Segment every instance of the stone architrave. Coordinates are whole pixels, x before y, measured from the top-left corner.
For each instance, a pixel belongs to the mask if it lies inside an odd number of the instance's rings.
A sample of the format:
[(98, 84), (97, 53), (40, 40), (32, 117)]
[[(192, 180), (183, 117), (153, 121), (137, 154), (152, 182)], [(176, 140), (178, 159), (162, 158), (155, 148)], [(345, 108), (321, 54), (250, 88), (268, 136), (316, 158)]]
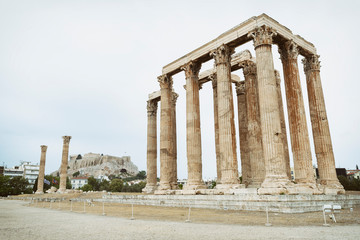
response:
[(324, 194), (332, 193), (339, 194), (344, 194), (345, 192), (337, 177), (336, 173), (335, 162), (332, 145), (324, 98), (320, 75), (320, 66), (319, 55), (313, 55), (302, 60), (306, 77), (308, 96), (310, 113), (314, 143), (317, 162), (320, 178), (320, 182), (324, 187)]
[(187, 149), (188, 173), (188, 177), (186, 185), (184, 186), (184, 190), (195, 190), (201, 188), (205, 188), (202, 179), (202, 162), (201, 139), (200, 116), (199, 93), (199, 78), (198, 76), (201, 66), (202, 65), (191, 61), (182, 68), (184, 70), (186, 78), (186, 109)]
[(216, 161), (217, 175), (217, 179), (216, 183), (218, 184), (221, 184), (221, 169), (220, 158), (219, 153), (220, 155), (219, 137), (219, 133), (218, 114), (218, 107), (217, 88), (217, 83), (216, 74), (212, 74), (209, 78), (210, 78), (212, 82), (213, 92), (213, 97), (214, 117), (214, 123), (215, 139), (215, 143)]
[(291, 144), (293, 156), (295, 175), (295, 180), (297, 184), (308, 185), (312, 188), (316, 188), (312, 162), (310, 144), (303, 98), (302, 93), (297, 60), (299, 52), (296, 44), (292, 41), (288, 41), (283, 44), (279, 45), (279, 51), (283, 67), (285, 88), (287, 103), (288, 114), (290, 134)]
[(147, 128), (147, 183), (145, 188), (144, 188), (143, 192), (148, 193), (152, 193), (156, 190), (157, 182), (157, 111), (158, 105), (157, 100), (148, 100), (147, 103), (147, 113), (148, 117)]
[(45, 169), (46, 156), (47, 146), (45, 145), (41, 145), (41, 153), (40, 164), (38, 180), (37, 190), (35, 194), (42, 194), (44, 193), (43, 190), (44, 181)]
[(261, 126), (259, 106), (258, 96), (257, 77), (257, 69), (255, 63), (251, 61), (245, 61), (238, 64), (243, 70), (245, 80), (246, 102), (247, 115), (248, 127), (248, 136), (249, 156), (250, 166), (249, 170), (251, 171), (250, 175), (251, 177), (249, 187), (259, 187), (263, 181), (265, 177), (265, 165), (263, 153), (262, 141)]
[(160, 186), (157, 188), (160, 190), (171, 190), (171, 180), (172, 182), (171, 173), (173, 170), (173, 165), (175, 152), (174, 146), (172, 118), (173, 114), (173, 110), (171, 100), (172, 86), (173, 82), (171, 76), (163, 75), (158, 78), (161, 90), (161, 105), (160, 128)]
[(68, 162), (69, 148), (69, 144), (71, 137), (72, 136), (63, 136), (63, 144), (62, 159), (60, 171), (60, 181), (58, 193), (65, 193), (66, 189), (67, 172)]
[(291, 173), (290, 160), (288, 144), (287, 137), (286, 125), (285, 121), (285, 117), (284, 113), (282, 97), (281, 88), (281, 80), (279, 72), (276, 69), (275, 71), (276, 83), (277, 85), (278, 99), (280, 111), (280, 117), (282, 133), (282, 137), (284, 149), (284, 158), (286, 166), (286, 172), (289, 179), (292, 180), (291, 177)]
[(175, 190), (178, 189), (177, 180), (177, 140), (176, 121), (176, 102), (179, 95), (177, 93), (173, 92), (172, 93), (171, 98), (172, 114), (171, 119), (172, 119), (171, 123), (172, 125), (172, 129), (173, 143), (172, 141), (174, 152), (172, 166), (171, 179), (170, 183), (171, 187), (171, 189)]
[(247, 186), (251, 181), (251, 172), (249, 151), (248, 132), (248, 124), (246, 95), (245, 86), (245, 81), (241, 81), (236, 84), (236, 89), (238, 105), (238, 112), (239, 130), (240, 152), (241, 160), (242, 178), (242, 182)]
[(222, 45), (211, 53), (215, 60), (217, 79), (218, 114), (220, 155), (219, 153), (221, 165), (221, 184), (215, 187), (219, 188), (239, 187), (238, 166), (236, 151), (236, 145), (234, 115), (233, 97), (232, 93), (231, 78), (231, 67), (230, 63), (232, 50), (226, 45)]
[(258, 90), (260, 113), (262, 138), (266, 175), (261, 187), (258, 191), (259, 194), (274, 194), (289, 193), (292, 185), (287, 176), (284, 158), (284, 153), (283, 144), (281, 136), (281, 128), (280, 113), (278, 101), (278, 94), (276, 88), (276, 84), (272, 52), (272, 39), (276, 32), (269, 26), (264, 25), (255, 28), (255, 30), (249, 33), (247, 36), (253, 38), (256, 55)]

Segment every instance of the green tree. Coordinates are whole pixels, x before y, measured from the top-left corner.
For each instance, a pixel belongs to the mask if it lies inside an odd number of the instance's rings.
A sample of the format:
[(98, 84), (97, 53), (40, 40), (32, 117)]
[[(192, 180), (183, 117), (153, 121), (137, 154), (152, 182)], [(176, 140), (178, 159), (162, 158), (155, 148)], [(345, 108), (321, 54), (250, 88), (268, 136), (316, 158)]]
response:
[(28, 187), (28, 182), (29, 181), (24, 178), (19, 176), (15, 177), (4, 176), (0, 176), (0, 195), (3, 196), (14, 195), (18, 195), (22, 193), (33, 193), (32, 189)]
[(66, 189), (72, 189), (71, 181), (70, 181), (69, 177), (67, 177), (66, 182)]
[(80, 172), (78, 171), (72, 174), (74, 175), (71, 176), (76, 177), (80, 175)]
[(142, 180), (146, 178), (146, 171), (138, 171), (140, 172), (136, 175), (137, 179), (138, 179)]
[(110, 182), (105, 179), (104, 179), (100, 182), (99, 186), (99, 190), (102, 191), (104, 190), (109, 191), (110, 187)]
[(92, 176), (88, 178), (88, 184), (91, 185), (93, 190), (95, 191), (99, 191), (100, 186), (99, 181)]
[(123, 180), (119, 179), (113, 179), (110, 184), (109, 190), (112, 192), (121, 192), (124, 186)]
[(0, 175), (0, 196), (4, 197), (8, 196), (11, 192), (11, 188), (9, 184), (10, 178), (11, 177), (7, 176)]
[(88, 184), (85, 184), (81, 189), (81, 190), (86, 191), (92, 191), (93, 189), (92, 185)]

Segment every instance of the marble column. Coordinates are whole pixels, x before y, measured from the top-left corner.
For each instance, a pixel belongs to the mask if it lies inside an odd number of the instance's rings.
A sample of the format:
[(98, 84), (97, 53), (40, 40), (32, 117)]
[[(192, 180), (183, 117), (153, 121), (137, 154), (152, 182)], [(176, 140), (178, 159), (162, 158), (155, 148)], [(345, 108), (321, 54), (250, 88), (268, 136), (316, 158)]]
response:
[(315, 185), (315, 181), (312, 163), (312, 159), (306, 119), (306, 115), (304, 106), (297, 60), (299, 54), (297, 45), (292, 41), (288, 41), (278, 46), (283, 67), (285, 88), (287, 103), (288, 114), (290, 134), (291, 144), (293, 156), (295, 175), (295, 179), (296, 183)]
[(155, 191), (157, 184), (157, 112), (158, 104), (156, 100), (148, 100), (147, 103), (147, 117), (148, 115), (147, 124), (147, 182), (146, 186), (143, 190), (143, 192), (148, 193), (152, 193)]
[(58, 192), (63, 193), (65, 193), (66, 189), (67, 173), (68, 162), (69, 148), (69, 144), (71, 137), (72, 136), (63, 136), (63, 144), (62, 159), (60, 171), (60, 181), (59, 188)]
[(217, 83), (216, 74), (212, 74), (210, 77), (211, 81), (212, 81), (213, 93), (213, 99), (214, 117), (214, 121), (215, 141), (216, 161), (217, 176), (217, 180), (216, 182), (217, 184), (221, 184), (221, 167), (219, 153), (220, 155), (219, 137), (219, 133), (218, 114), (218, 107), (217, 88)]
[(202, 162), (201, 139), (200, 117), (199, 94), (199, 80), (198, 75), (201, 67), (200, 63), (191, 61), (185, 65), (182, 69), (184, 70), (186, 78), (186, 119), (187, 147), (188, 177), (186, 185), (184, 186), (184, 190), (193, 190), (201, 188), (205, 188), (202, 179)]
[(232, 93), (231, 78), (231, 65), (230, 63), (232, 50), (227, 45), (222, 45), (210, 54), (215, 58), (215, 62), (217, 75), (217, 87), (218, 109), (219, 138), (221, 170), (221, 184), (216, 186), (219, 188), (239, 187), (238, 166), (236, 152), (236, 145), (234, 115), (233, 97)]
[(45, 145), (41, 145), (41, 151), (40, 166), (39, 170), (38, 181), (37, 190), (35, 194), (41, 194), (45, 193), (43, 191), (44, 182), (45, 168), (46, 156), (47, 146)]
[(171, 173), (173, 169), (173, 162), (175, 151), (173, 141), (173, 129), (172, 120), (173, 110), (171, 101), (172, 85), (173, 82), (171, 76), (163, 75), (158, 78), (161, 90), (161, 105), (160, 128), (160, 186), (157, 188), (160, 190), (171, 190)]
[(260, 113), (262, 138), (266, 175), (261, 187), (258, 191), (259, 194), (277, 194), (288, 193), (292, 185), (287, 176), (284, 158), (284, 153), (283, 144), (281, 136), (281, 130), (280, 113), (278, 101), (278, 96), (276, 88), (276, 84), (272, 52), (272, 37), (276, 34), (271, 27), (265, 25), (256, 28), (247, 35), (252, 38), (253, 38), (256, 55), (258, 90)]
[(249, 152), (250, 168), (251, 172), (250, 174), (251, 178), (250, 180), (249, 187), (259, 187), (263, 181), (265, 177), (265, 165), (263, 153), (262, 141), (261, 126), (259, 106), (258, 96), (257, 77), (257, 72), (256, 64), (251, 61), (245, 61), (239, 64), (243, 71), (245, 79), (246, 103), (248, 126), (248, 138)]
[(236, 83), (236, 89), (238, 105), (238, 113), (239, 131), (240, 153), (241, 160), (242, 178), (242, 183), (248, 186), (251, 180), (251, 174), (249, 150), (248, 133), (248, 126), (247, 107), (246, 96), (245, 85), (245, 81), (241, 81)]
[(331, 188), (337, 193), (345, 193), (343, 187), (339, 182), (336, 173), (335, 161), (334, 156), (326, 110), (320, 75), (320, 66), (319, 55), (313, 55), (302, 60), (304, 65), (304, 69), (306, 77), (309, 105), (312, 128), (315, 150), (320, 178), (320, 182), (325, 188), (325, 193), (331, 192)]
[(172, 141), (174, 152), (172, 163), (171, 182), (170, 181), (171, 189), (174, 189), (172, 190), (178, 189), (177, 178), (177, 140), (176, 121), (176, 102), (179, 95), (177, 93), (173, 92), (172, 93), (171, 98), (172, 114), (171, 119), (172, 119), (171, 123), (172, 125), (173, 143)]
[(286, 172), (289, 179), (289, 180), (293, 180), (291, 178), (291, 172), (290, 161), (289, 152), (286, 129), (286, 125), (284, 111), (282, 98), (281, 87), (281, 80), (279, 72), (276, 69), (275, 71), (276, 83), (278, 95), (278, 99), (280, 112), (280, 117), (282, 133), (282, 138), (284, 150), (284, 157), (286, 168)]

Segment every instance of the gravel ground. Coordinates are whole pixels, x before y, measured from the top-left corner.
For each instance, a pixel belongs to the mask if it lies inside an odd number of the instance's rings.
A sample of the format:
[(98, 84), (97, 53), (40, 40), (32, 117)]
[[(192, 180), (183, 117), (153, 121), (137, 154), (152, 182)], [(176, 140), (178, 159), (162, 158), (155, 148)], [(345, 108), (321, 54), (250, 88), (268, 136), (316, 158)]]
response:
[(0, 200), (0, 239), (96, 239), (187, 239), (292, 239), (356, 239), (360, 234), (360, 228), (359, 224), (346, 225), (332, 225), (331, 227), (315, 226), (274, 226), (270, 227), (260, 226), (248, 226), (231, 224), (215, 223), (190, 223), (169, 221), (143, 220), (130, 220), (126, 218), (107, 216), (103, 216), (43, 208), (28, 207), (26, 202), (15, 200)]

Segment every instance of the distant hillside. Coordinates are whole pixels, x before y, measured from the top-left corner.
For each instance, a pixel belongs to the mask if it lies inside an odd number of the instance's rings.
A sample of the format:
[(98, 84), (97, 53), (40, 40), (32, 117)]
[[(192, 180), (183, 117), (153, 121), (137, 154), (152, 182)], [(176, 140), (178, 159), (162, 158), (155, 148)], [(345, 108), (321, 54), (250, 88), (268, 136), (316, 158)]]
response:
[[(127, 173), (127, 175), (135, 175), (139, 173), (137, 166), (131, 162), (130, 156), (117, 157), (113, 156), (93, 153), (88, 153), (83, 155), (79, 154), (70, 156), (70, 160), (68, 164), (68, 176), (71, 177), (74, 173), (79, 172), (83, 176), (94, 176), (96, 179), (100, 176), (107, 176), (114, 175), (116, 176), (122, 174)], [(50, 174), (54, 176), (58, 175), (59, 171), (56, 171)]]

